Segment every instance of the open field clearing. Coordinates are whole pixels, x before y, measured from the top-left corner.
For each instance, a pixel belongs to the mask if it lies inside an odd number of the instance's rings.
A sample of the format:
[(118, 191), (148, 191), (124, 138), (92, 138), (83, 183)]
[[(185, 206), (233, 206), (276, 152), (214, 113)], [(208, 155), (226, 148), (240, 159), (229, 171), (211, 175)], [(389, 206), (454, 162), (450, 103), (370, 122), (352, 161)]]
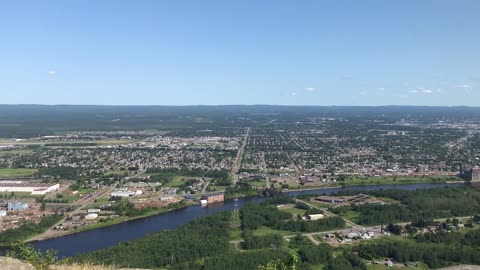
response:
[(24, 177), (31, 176), (38, 170), (33, 169), (21, 168), (0, 168), (0, 178), (15, 177)]

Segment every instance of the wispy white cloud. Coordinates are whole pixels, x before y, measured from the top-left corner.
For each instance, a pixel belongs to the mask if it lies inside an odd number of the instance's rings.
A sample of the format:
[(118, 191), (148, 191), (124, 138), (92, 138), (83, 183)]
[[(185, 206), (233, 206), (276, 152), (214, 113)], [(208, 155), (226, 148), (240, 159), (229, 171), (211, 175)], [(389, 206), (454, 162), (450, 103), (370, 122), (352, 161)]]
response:
[(296, 96), (298, 94), (295, 92), (291, 92), (290, 95), (292, 96)]
[(50, 70), (47, 72), (49, 76), (50, 74), (51, 76), (56, 75), (57, 71), (56, 73), (56, 70)]
[(472, 89), (473, 87), (472, 85), (468, 84), (462, 84), (454, 86), (457, 88), (464, 89)]
[(379, 91), (383, 91), (386, 89), (384, 87), (380, 87), (376, 89)]
[(309, 92), (313, 92), (316, 91), (316, 88), (312, 87), (307, 87), (309, 88), (305, 88), (304, 90)]
[(464, 94), (470, 94), (472, 89), (473, 89), (473, 86), (470, 84), (459, 84), (454, 87), (464, 92)]
[[(417, 89), (415, 89), (408, 91), (408, 93), (415, 94), (421, 93), (426, 94), (430, 94), (434, 93), (434, 90), (425, 88), (423, 87), (417, 87)], [(437, 91), (435, 92), (440, 93), (440, 91)], [(440, 88), (436, 89), (439, 90), (439, 89)]]

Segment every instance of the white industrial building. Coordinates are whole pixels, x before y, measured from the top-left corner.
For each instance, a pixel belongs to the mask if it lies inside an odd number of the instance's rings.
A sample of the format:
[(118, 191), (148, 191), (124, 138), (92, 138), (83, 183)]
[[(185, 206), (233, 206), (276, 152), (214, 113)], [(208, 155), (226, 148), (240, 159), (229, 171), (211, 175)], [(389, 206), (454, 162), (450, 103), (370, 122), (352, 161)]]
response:
[(135, 192), (128, 190), (119, 190), (111, 192), (110, 196), (115, 197), (127, 197), (135, 195)]
[(86, 215), (85, 218), (87, 220), (93, 220), (97, 218), (98, 216), (98, 214), (94, 213), (90, 213)]
[(312, 220), (316, 220), (323, 219), (324, 217), (324, 215), (322, 214), (310, 214), (312, 215), (307, 215), (307, 219)]
[(45, 195), (45, 194), (59, 189), (59, 184), (38, 183), (34, 182), (12, 181), (0, 181), (0, 192), (29, 192), (33, 195)]

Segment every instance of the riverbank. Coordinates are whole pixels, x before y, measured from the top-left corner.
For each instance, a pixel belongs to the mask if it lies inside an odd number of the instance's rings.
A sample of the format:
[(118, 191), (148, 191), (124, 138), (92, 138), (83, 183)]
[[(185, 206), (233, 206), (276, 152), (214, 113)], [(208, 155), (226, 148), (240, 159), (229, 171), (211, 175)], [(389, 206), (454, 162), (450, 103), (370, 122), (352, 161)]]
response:
[(29, 238), (23, 242), (30, 242), (41, 241), (75, 234), (92, 230), (99, 229), (131, 221), (133, 221), (162, 214), (172, 211), (177, 210), (199, 204), (189, 200), (184, 200), (178, 203), (173, 207), (160, 208), (157, 210), (149, 212), (143, 215), (132, 217), (121, 217), (116, 219), (110, 220), (103, 222), (99, 222), (81, 227), (73, 230), (65, 231), (57, 231), (53, 234), (47, 234), (40, 236), (37, 235)]
[[(237, 200), (227, 200), (223, 202), (203, 206), (199, 205), (192, 205), (157, 215), (141, 218), (128, 222), (124, 222), (107, 227), (95, 229), (55, 238), (42, 241), (35, 241), (33, 244), (37, 250), (44, 251), (50, 249), (59, 250), (58, 257), (60, 258), (70, 257), (79, 253), (88, 252), (117, 245), (119, 243), (140, 238), (148, 234), (155, 233), (164, 230), (170, 230), (186, 224), (194, 220), (202, 217), (209, 216), (222, 211), (231, 211), (242, 208), (244, 204), (252, 202), (258, 203), (266, 199), (267, 197), (255, 196), (240, 198)], [(359, 186), (355, 187), (311, 189), (304, 191), (291, 191), (289, 195), (294, 196), (305, 194), (328, 194), (335, 193), (341, 190), (373, 190), (377, 189), (381, 190), (390, 188), (407, 190), (426, 189), (450, 186), (455, 186), (458, 184), (409, 184), (405, 185), (395, 185)]]

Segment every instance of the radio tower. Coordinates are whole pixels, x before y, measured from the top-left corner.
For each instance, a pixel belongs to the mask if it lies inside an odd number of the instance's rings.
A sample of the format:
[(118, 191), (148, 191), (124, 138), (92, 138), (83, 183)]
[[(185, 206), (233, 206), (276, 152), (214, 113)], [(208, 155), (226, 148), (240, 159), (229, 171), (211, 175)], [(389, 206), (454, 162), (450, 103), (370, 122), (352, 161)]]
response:
[(236, 196), (234, 199), (234, 212), (237, 213), (239, 212), (238, 199)]

